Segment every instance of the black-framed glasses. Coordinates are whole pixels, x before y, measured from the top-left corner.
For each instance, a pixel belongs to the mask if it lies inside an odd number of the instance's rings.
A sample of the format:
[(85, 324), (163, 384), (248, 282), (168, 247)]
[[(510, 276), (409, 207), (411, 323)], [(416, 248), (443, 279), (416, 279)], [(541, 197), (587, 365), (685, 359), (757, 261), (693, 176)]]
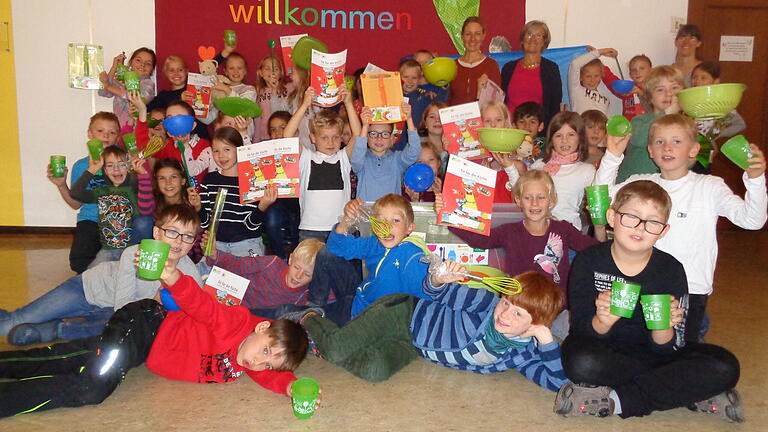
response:
[(374, 139), (378, 138), (387, 139), (392, 135), (392, 133), (387, 131), (379, 132), (373, 131), (369, 131), (367, 135), (368, 135), (369, 139)]
[(637, 216), (630, 213), (625, 213), (617, 212), (620, 216), (620, 224), (625, 227), (630, 228), (637, 228), (642, 222), (645, 231), (653, 235), (659, 235), (663, 232), (667, 225), (668, 224), (652, 220), (642, 219)]
[(195, 240), (195, 236), (184, 234), (179, 233), (179, 232), (172, 229), (165, 229), (161, 227), (156, 227), (160, 230), (162, 230), (169, 239), (177, 239), (180, 235), (183, 242), (189, 244), (194, 244)]

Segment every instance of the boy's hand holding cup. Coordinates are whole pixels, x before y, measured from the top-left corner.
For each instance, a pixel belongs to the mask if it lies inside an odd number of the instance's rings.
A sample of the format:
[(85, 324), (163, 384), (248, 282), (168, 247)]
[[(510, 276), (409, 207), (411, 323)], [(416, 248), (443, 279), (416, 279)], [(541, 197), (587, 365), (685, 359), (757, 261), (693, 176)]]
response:
[[(145, 239), (140, 242), (138, 261), (137, 259), (137, 274), (139, 278), (150, 280), (155, 280), (162, 279), (165, 284), (165, 279), (171, 278), (174, 271), (178, 272), (176, 269), (176, 263), (170, 263), (173, 267), (167, 270), (166, 267), (171, 246), (170, 244), (159, 240), (149, 239)], [(166, 285), (172, 285), (178, 278), (177, 274), (172, 283), (166, 283)]]
[(610, 310), (611, 306), (611, 301), (612, 291), (603, 291), (598, 294), (595, 301), (596, 310), (595, 317), (593, 320), (593, 327), (595, 319), (603, 327), (605, 331), (600, 331), (596, 328), (594, 329), (601, 333), (605, 333), (622, 317), (612, 314)]
[(745, 170), (749, 178), (756, 178), (760, 177), (764, 175), (766, 170), (766, 161), (764, 153), (760, 150), (758, 146), (750, 142), (750, 152), (753, 156), (746, 161), (749, 163), (749, 167)]
[(301, 378), (289, 384), (286, 392), (292, 400), (292, 407), (295, 416), (300, 419), (309, 419), (320, 406), (321, 389), (319, 383), (315, 380), (311, 378)]

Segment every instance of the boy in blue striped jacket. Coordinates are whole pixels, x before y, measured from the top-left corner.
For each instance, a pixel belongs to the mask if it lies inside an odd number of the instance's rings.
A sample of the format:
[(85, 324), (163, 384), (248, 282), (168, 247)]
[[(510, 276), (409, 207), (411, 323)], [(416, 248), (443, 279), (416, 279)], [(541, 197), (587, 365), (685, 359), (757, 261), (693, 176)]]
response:
[(419, 355), (440, 365), (484, 374), (514, 369), (541, 387), (554, 391), (567, 382), (560, 359), (560, 349), (548, 328), (561, 309), (563, 294), (552, 282), (537, 272), (527, 272), (516, 276), (523, 288), (521, 294), (497, 296), (487, 290), (470, 288), (458, 283), (466, 272), (462, 266), (447, 260), (443, 267), (423, 280), (423, 290), (430, 300), (420, 299), (408, 294), (394, 294), (382, 297), (342, 328), (319, 316), (310, 316), (302, 323), (324, 358), (331, 362), (368, 381), (379, 382), (387, 379)]

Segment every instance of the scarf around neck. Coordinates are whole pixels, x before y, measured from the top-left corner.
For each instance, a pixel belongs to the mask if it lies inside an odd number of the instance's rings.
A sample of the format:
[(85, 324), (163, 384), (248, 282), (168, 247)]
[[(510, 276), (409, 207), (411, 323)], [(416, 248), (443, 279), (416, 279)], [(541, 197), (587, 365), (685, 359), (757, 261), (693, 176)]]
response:
[(524, 339), (517, 336), (511, 339), (507, 337), (495, 329), (493, 316), (488, 321), (485, 330), (483, 339), (488, 348), (497, 353), (504, 353), (512, 348), (516, 349), (524, 347), (529, 344), (532, 338), (526, 338)]
[(545, 165), (543, 169), (553, 177), (560, 169), (562, 165), (572, 164), (578, 160), (579, 156), (579, 152), (577, 151), (566, 156), (562, 156), (558, 154), (553, 152), (551, 158)]

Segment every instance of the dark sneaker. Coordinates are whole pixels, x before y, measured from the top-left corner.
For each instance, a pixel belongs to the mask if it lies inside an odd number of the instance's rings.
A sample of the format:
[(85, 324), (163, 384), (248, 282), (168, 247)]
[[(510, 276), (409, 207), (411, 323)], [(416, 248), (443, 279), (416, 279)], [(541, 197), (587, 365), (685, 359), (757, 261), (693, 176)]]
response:
[(609, 396), (611, 389), (605, 386), (591, 386), (579, 385), (572, 383), (566, 383), (560, 389), (557, 394), (553, 410), (557, 414), (567, 417), (589, 415), (599, 417), (605, 417), (613, 415), (615, 405), (613, 400)]
[(295, 322), (295, 323), (302, 324), (304, 320), (310, 316), (317, 316), (324, 317), (324, 310), (319, 307), (312, 307), (307, 309), (299, 311), (286, 313), (278, 317), (278, 319), (284, 319)]
[(32, 344), (49, 342), (58, 338), (58, 324), (62, 321), (58, 320), (53, 320), (45, 323), (28, 323), (20, 324), (12, 328), (8, 333), (7, 337), (8, 343), (18, 346), (24, 346)]
[(311, 355), (312, 355), (321, 359), (324, 359), (324, 357), (320, 351), (319, 347), (317, 345), (314, 341), (310, 335), (308, 342), (308, 348), (307, 357)]
[(689, 406), (689, 410), (707, 413), (715, 416), (729, 422), (736, 423), (741, 423), (745, 421), (739, 395), (735, 389), (730, 389), (709, 399), (697, 402), (693, 405)]

